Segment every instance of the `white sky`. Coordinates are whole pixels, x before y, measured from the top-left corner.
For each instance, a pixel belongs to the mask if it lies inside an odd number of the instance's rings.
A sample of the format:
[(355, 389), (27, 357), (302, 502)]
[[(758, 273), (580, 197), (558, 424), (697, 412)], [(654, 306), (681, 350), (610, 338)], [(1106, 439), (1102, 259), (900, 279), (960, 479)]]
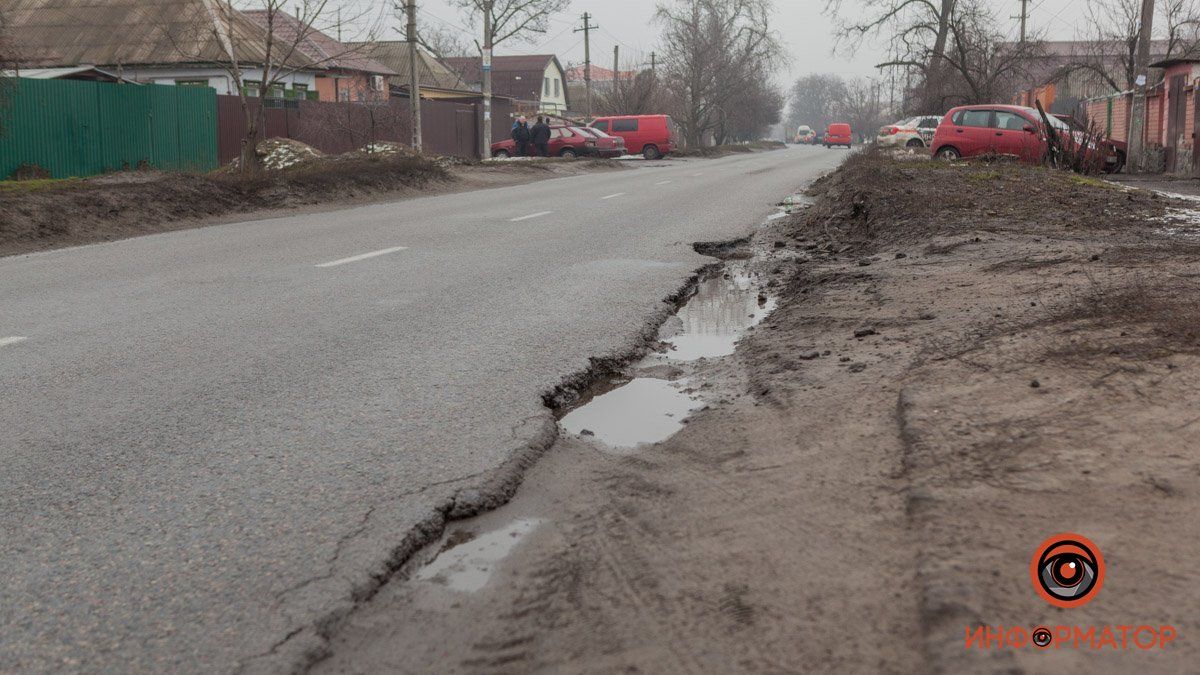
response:
[[(587, 10), (601, 29), (592, 33), (592, 62), (610, 68), (614, 45), (620, 44), (622, 65), (649, 61), (649, 53), (659, 47), (653, 18), (656, 0), (574, 0), (568, 13), (552, 17), (549, 32), (530, 43), (510, 41), (497, 48), (497, 54), (532, 53), (555, 53), (565, 65), (583, 62), (582, 34), (571, 30), (582, 25), (581, 14)], [(781, 84), (811, 72), (834, 73), (850, 76), (867, 76), (879, 74), (873, 67), (881, 58), (881, 53), (867, 42), (856, 54), (834, 53), (833, 20), (824, 14), (825, 0), (776, 0), (775, 28), (783, 37), (792, 57), (792, 63), (788, 71), (779, 73)], [(1074, 25), (1084, 12), (1086, 0), (1030, 0), (1030, 31), (1044, 31), (1048, 39), (1075, 39)], [(466, 30), (466, 21), (448, 0), (418, 0), (418, 15), (422, 20)], [(1014, 39), (1018, 32), (1017, 16), (1021, 0), (990, 0), (1004, 28)], [(333, 0), (347, 7), (346, 12), (383, 7), (383, 0)], [(401, 39), (404, 30), (399, 21), (390, 17), (382, 38)], [(845, 12), (851, 12), (862, 5), (858, 0), (844, 0)]]

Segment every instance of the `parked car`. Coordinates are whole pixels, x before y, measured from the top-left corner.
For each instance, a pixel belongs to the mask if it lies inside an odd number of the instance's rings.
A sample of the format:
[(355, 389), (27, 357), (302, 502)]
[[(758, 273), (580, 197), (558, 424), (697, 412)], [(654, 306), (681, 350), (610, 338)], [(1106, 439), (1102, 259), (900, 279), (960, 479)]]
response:
[[(605, 134), (597, 130), (574, 126), (552, 125), (549, 146), (549, 156), (572, 158), (582, 156), (605, 157), (617, 157), (627, 154), (623, 139)], [(510, 139), (492, 143), (492, 157), (503, 158), (516, 155), (515, 142)], [(534, 152), (531, 145), (529, 152)]]
[(1085, 159), (1098, 161), (1097, 148), (1084, 133), (1073, 131), (1067, 122), (1050, 115), (1045, 122), (1038, 111), (1029, 107), (1009, 105), (974, 105), (954, 108), (943, 118), (935, 134), (932, 150), (933, 156), (945, 159), (967, 158), (988, 155), (1004, 155), (1017, 157), (1022, 162), (1036, 164), (1046, 162), (1050, 147), (1048, 126), (1060, 138), (1085, 147)]
[(831, 123), (828, 127), (823, 139), (822, 143), (824, 147), (828, 148), (838, 145), (844, 145), (848, 148), (852, 147), (853, 140), (851, 126), (846, 123)]
[(673, 121), (667, 115), (636, 115), (632, 116), (620, 116), (600, 117), (594, 120), (590, 126), (605, 133), (623, 138), (629, 154), (640, 154), (651, 160), (660, 158), (673, 152), (676, 146)]
[(875, 142), (881, 147), (893, 147), (924, 148), (930, 145), (942, 117), (934, 115), (927, 115), (908, 118), (881, 128)]
[[(1103, 150), (1104, 163), (1102, 170), (1106, 173), (1117, 173), (1122, 170), (1126, 161), (1128, 151), (1126, 142), (1105, 137), (1099, 140)], [(1097, 135), (1096, 131), (1090, 129), (1080, 121), (1069, 115), (1057, 114), (1054, 116), (1066, 123), (1074, 133), (1089, 136)]]
[(817, 135), (816, 131), (808, 126), (800, 126), (795, 137), (794, 144), (800, 144), (811, 145), (816, 143)]

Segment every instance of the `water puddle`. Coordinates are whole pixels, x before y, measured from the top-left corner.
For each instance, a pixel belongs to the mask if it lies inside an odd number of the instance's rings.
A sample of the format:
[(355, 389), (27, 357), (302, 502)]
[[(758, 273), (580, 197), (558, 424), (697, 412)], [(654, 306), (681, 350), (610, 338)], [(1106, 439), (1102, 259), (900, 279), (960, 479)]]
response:
[(640, 365), (646, 366), (666, 362), (684, 362), (726, 356), (734, 352), (737, 343), (747, 330), (764, 320), (776, 307), (776, 298), (767, 296), (756, 275), (749, 272), (745, 266), (729, 263), (724, 273), (699, 282), (696, 293), (676, 315), (678, 322), (671, 320), (665, 327), (675, 326), (675, 334), (665, 335), (663, 339), (669, 346), (668, 352), (651, 354)]
[(521, 541), (542, 523), (542, 519), (520, 519), (502, 529), (489, 532), (441, 551), (434, 560), (416, 573), (414, 579), (439, 583), (459, 592), (476, 592), (485, 587), (498, 564), (512, 552)]
[(654, 378), (636, 378), (621, 386), (595, 397), (588, 403), (570, 412), (559, 421), (564, 431), (586, 438), (594, 438), (614, 449), (633, 449), (640, 445), (662, 442), (681, 429), (688, 414), (703, 404), (682, 391), (683, 381), (675, 382)]

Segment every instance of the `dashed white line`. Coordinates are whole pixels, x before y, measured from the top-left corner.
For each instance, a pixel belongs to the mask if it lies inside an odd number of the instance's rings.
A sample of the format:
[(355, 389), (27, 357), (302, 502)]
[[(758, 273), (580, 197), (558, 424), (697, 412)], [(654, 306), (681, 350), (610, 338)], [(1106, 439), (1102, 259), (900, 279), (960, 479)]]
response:
[(702, 171), (697, 173), (693, 173), (692, 176), (695, 177), (699, 177), (703, 175)]
[(0, 347), (2, 347), (22, 342), (28, 339), (26, 337), (18, 336), (12, 336), (10, 337), (6, 337), (0, 338)]
[(554, 211), (544, 211), (531, 214), (510, 219), (509, 223), (510, 222), (519, 222), (536, 218), (552, 214)]
[(366, 253), (316, 265), (319, 268), (327, 268), (360, 261), (389, 254), (405, 250), (407, 250), (407, 247), (394, 247)]
[(666, 180), (655, 183), (656, 186), (659, 186), (669, 184), (673, 182), (672, 180)]
[(624, 192), (620, 192), (616, 193), (602, 197), (601, 200), (607, 200), (615, 198), (628, 194)]

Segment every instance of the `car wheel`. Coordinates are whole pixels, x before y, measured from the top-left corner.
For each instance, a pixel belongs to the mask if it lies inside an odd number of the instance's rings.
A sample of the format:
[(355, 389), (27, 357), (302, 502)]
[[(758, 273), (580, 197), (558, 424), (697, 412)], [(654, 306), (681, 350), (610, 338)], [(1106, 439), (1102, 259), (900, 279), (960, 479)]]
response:
[(643, 150), (643, 155), (646, 160), (656, 160), (662, 157), (658, 148), (653, 145), (646, 145)]
[(491, 155), (495, 158), (508, 158), (510, 155), (508, 151), (504, 150), (497, 150)]
[(914, 139), (909, 140), (905, 145), (909, 148), (919, 148), (924, 147), (924, 143), (919, 139)]
[(948, 146), (939, 149), (936, 156), (939, 159), (950, 161), (954, 161), (961, 158), (961, 153), (955, 148)]
[(572, 148), (568, 148), (563, 150), (560, 154), (561, 157), (565, 159), (574, 159), (577, 157), (577, 153)]

